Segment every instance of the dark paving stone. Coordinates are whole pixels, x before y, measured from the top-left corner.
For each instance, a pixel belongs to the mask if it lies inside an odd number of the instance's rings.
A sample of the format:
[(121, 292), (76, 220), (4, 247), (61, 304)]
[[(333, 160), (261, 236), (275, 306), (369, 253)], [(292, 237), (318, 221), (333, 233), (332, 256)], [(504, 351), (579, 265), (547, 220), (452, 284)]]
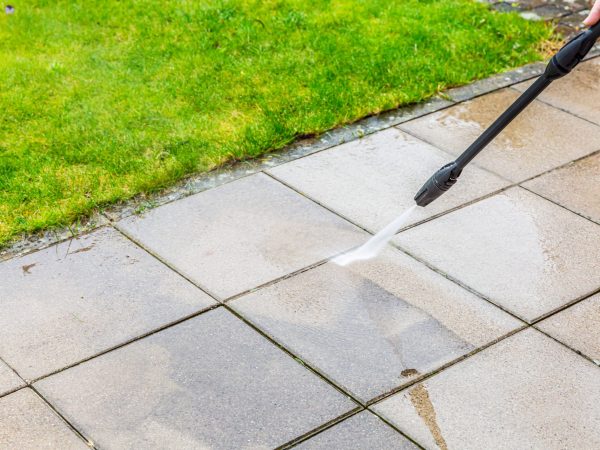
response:
[(308, 271), (233, 301), (230, 305), (276, 340), (365, 402), (413, 380), (419, 375), (427, 373), (519, 327), (521, 323), (500, 310), (463, 289), (397, 250), (389, 250), (378, 259), (342, 268), (330, 263)]
[(417, 446), (383, 422), (383, 421), (373, 414), (367, 411), (364, 411), (347, 419), (331, 428), (300, 444), (295, 448), (306, 450), (337, 450), (362, 449), (417, 450)]
[[(513, 181), (518, 182), (592, 153), (600, 148), (600, 127), (549, 106), (539, 101), (534, 101), (489, 144), (475, 159), (472, 163)], [(491, 94), (485, 95), (401, 125), (400, 128), (457, 156), (461, 153), (518, 98), (519, 94), (512, 89), (502, 89)]]
[(215, 302), (200, 290), (139, 248), (112, 228), (104, 228), (95, 232), (25, 256), (0, 263), (0, 279), (9, 281), (0, 285), (0, 356), (24, 377), (31, 380), (94, 355), (164, 325), (210, 306)]
[(100, 448), (120, 449), (207, 448), (272, 448), (285, 443), (355, 408), (354, 403), (225, 310), (219, 308), (38, 382), (36, 386), (84, 435), (92, 437)]

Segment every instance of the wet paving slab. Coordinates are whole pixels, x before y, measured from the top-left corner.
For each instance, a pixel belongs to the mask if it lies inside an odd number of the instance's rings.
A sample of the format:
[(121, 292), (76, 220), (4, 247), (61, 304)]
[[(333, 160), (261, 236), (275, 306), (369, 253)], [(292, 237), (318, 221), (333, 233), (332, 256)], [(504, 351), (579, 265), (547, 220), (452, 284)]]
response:
[[(539, 101), (535, 101), (501, 133), (476, 157), (473, 163), (514, 182), (519, 182), (592, 153), (600, 149), (600, 127)], [(402, 129), (456, 156), (462, 153), (520, 94), (509, 87), (398, 126)], [(471, 167), (467, 167), (462, 176), (466, 178)]]
[(600, 226), (521, 188), (512, 188), (504, 192), (427, 223), (401, 233), (395, 240), (401, 247), (519, 316), (528, 321), (532, 321), (600, 288)]
[[(396, 129), (390, 129), (272, 169), (270, 173), (287, 184), (370, 231), (376, 232), (396, 218), (401, 212), (414, 204), (413, 197), (425, 181), (438, 169), (452, 160), (453, 156)], [(470, 170), (468, 176), (453, 188), (452, 195), (443, 197), (428, 208), (419, 208), (411, 217), (409, 224), (420, 221), (506, 187), (510, 182), (476, 167)]]
[[(541, 101), (576, 115), (596, 124), (600, 125), (600, 109), (597, 107), (600, 103), (600, 58), (594, 58), (581, 64), (567, 76), (555, 81), (538, 97)], [(532, 82), (526, 82), (515, 85), (514, 88), (522, 93)], [(596, 150), (600, 150), (599, 146)]]
[(524, 183), (524, 187), (540, 195), (600, 224), (600, 152)]
[(117, 224), (119, 228), (190, 278), (221, 298), (227, 298), (298, 270), (360, 244), (368, 234), (266, 175), (257, 174), (155, 209), (142, 216), (125, 219)]
[(366, 410), (347, 419), (342, 422), (295, 447), (304, 450), (336, 450), (359, 449), (415, 450), (419, 448), (373, 414)]
[(0, 263), (0, 279), (12, 281), (0, 285), (0, 356), (24, 378), (31, 380), (95, 355), (138, 336), (215, 304), (211, 298), (138, 247), (112, 228), (103, 228), (97, 231), (25, 256)]
[(600, 366), (600, 294), (597, 294), (574, 305), (548, 318), (536, 325), (540, 329), (577, 351), (591, 359)]
[(374, 406), (374, 410), (427, 449), (504, 449), (527, 448), (553, 449), (566, 448), (591, 449), (600, 447), (600, 368), (532, 328), (512, 336), (460, 363)]
[(35, 385), (77, 429), (101, 448), (274, 448), (302, 435), (335, 418), (355, 409), (356, 404), (325, 382), (223, 308), (218, 308), (112, 352), (40, 381)]
[(274, 339), (365, 403), (413, 380), (418, 376), (437, 369), (450, 362), (521, 326), (521, 322), (437, 274), (420, 263), (396, 250), (391, 249), (375, 260), (341, 268), (331, 262), (230, 302), (230, 306)]
[(88, 445), (74, 433), (62, 419), (32, 390), (28, 388), (17, 391), (0, 399), (0, 450), (29, 449), (41, 449), (82, 450), (89, 449)]
[(0, 396), (19, 388), (25, 384), (23, 380), (9, 367), (4, 363), (0, 360)]

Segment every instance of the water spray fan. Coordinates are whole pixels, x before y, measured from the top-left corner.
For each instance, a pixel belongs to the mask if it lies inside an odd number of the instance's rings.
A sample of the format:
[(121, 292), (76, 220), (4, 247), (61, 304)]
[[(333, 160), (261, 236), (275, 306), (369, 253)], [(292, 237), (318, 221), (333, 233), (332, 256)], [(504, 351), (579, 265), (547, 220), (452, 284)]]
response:
[(493, 123), (454, 161), (442, 167), (430, 177), (413, 198), (418, 206), (425, 207), (446, 192), (455, 184), (463, 169), (482, 150), (516, 117), (545, 89), (555, 80), (566, 75), (579, 64), (591, 49), (600, 35), (600, 23), (599, 23), (575, 36), (560, 49), (551, 59), (542, 75)]

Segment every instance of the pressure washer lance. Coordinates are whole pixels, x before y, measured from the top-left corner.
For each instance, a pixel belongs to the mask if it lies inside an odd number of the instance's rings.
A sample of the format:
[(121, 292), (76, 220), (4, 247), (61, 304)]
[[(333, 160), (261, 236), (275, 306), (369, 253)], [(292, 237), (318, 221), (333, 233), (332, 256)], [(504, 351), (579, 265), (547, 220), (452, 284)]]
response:
[(417, 205), (424, 207), (439, 197), (454, 185), (466, 165), (484, 148), (553, 81), (566, 75), (585, 57), (600, 36), (600, 23), (599, 23), (575, 36), (554, 55), (548, 64), (543, 74), (486, 130), (454, 161), (444, 166), (434, 173), (421, 188), (414, 198)]

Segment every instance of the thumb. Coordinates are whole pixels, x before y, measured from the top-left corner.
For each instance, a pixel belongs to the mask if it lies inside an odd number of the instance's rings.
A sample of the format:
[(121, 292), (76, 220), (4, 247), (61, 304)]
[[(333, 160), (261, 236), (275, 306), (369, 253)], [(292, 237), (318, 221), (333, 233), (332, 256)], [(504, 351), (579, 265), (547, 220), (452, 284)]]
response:
[(583, 23), (587, 26), (591, 26), (597, 23), (600, 19), (600, 1), (597, 0), (592, 8), (592, 9), (587, 17), (584, 21)]

